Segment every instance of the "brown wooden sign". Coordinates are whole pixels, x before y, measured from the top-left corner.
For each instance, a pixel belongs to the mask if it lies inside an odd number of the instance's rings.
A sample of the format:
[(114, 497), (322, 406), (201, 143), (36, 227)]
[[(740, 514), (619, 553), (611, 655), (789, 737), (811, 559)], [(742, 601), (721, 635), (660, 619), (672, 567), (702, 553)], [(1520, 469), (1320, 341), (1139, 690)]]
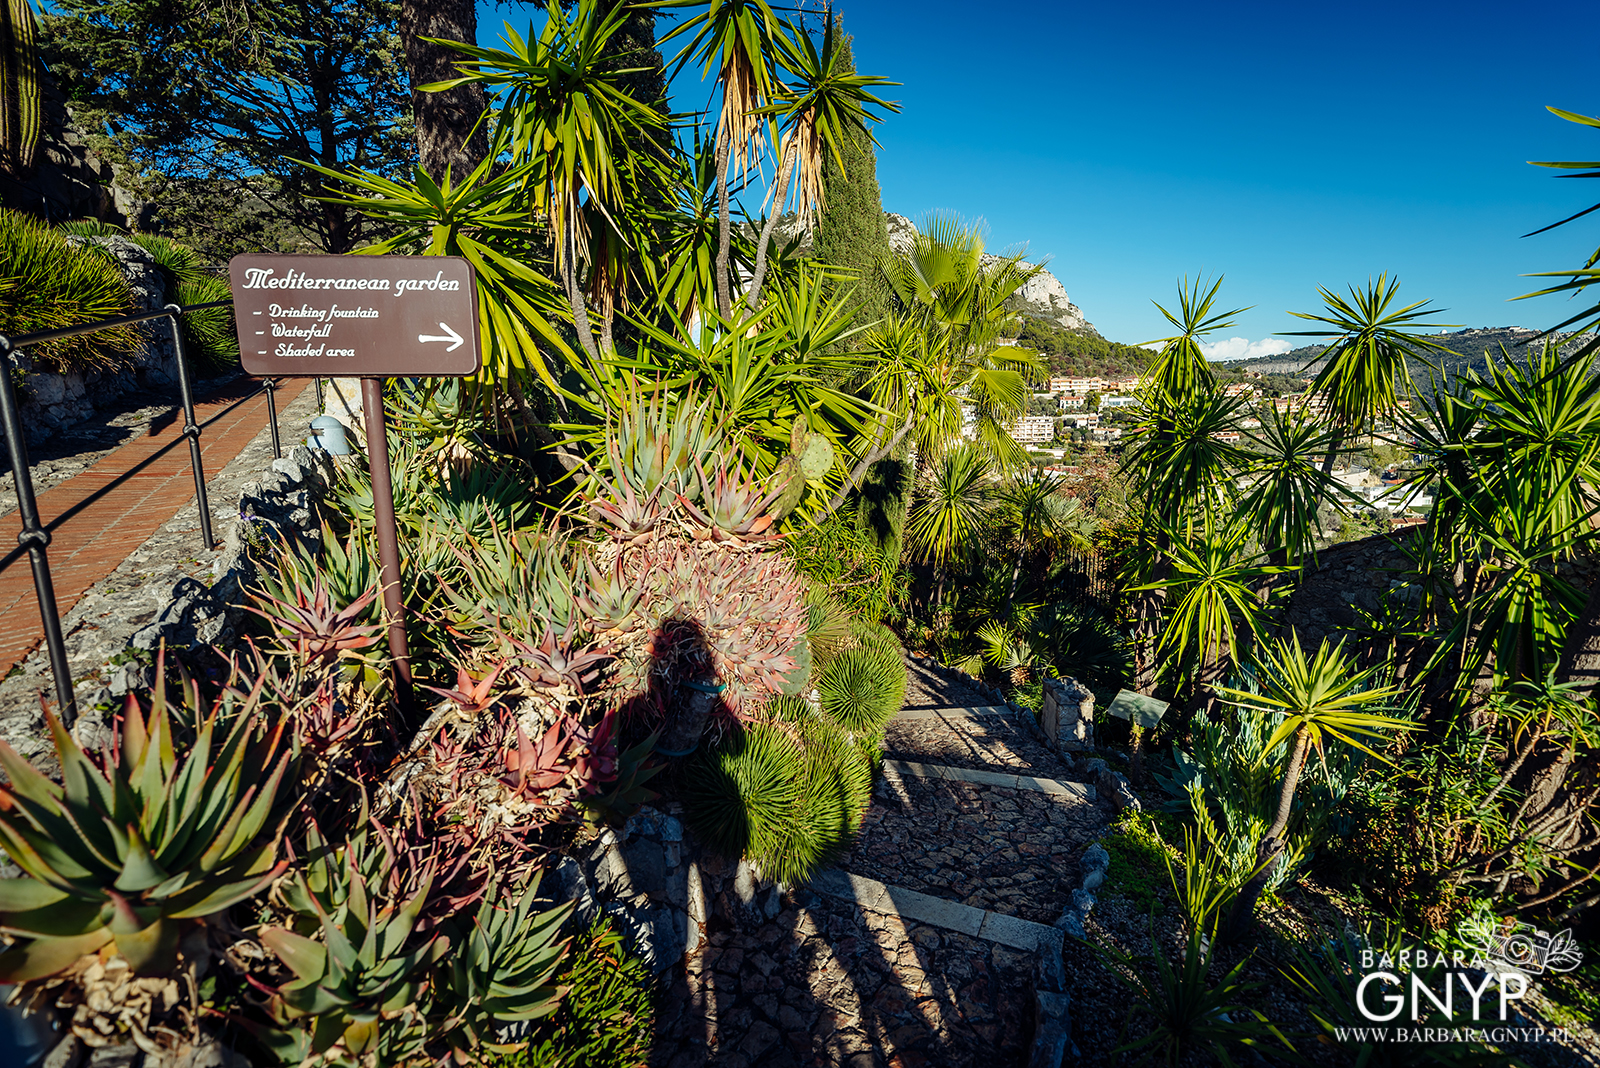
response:
[(247, 254), (232, 258), (229, 268), (243, 369), (253, 375), (384, 377), (466, 376), (476, 373), (481, 359), (473, 269), (460, 257)]

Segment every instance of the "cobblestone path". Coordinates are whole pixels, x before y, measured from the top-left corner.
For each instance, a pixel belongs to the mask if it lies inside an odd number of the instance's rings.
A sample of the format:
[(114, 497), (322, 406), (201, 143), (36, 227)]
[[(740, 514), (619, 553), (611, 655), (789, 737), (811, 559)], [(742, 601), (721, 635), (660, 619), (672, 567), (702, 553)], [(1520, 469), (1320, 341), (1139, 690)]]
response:
[(1046, 955), (1060, 961), (1061, 940), (1053, 924), (1070, 903), (1084, 847), (1104, 833), (1110, 811), (1043, 739), (1029, 716), (995, 705), (972, 685), (912, 659), (905, 707), (889, 727), (882, 775), (858, 837), (833, 874), (787, 893), (777, 917), (753, 930), (721, 926), (714, 916), (701, 949), (667, 975), (650, 1063), (655, 1068), (848, 1065), (852, 1068), (1019, 1068), (1030, 1063), (1040, 1008), (1035, 992)]

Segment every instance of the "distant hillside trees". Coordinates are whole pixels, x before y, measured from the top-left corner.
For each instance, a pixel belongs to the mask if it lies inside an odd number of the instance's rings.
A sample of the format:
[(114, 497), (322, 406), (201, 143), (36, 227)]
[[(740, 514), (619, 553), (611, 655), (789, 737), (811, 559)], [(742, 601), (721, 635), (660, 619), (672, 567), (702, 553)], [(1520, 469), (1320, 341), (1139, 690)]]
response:
[[(78, 123), (102, 136), (98, 150), (134, 172), (146, 196), (163, 201), (164, 227), (183, 234), (222, 225), (253, 208), (305, 235), (314, 246), (330, 252), (347, 252), (361, 244), (373, 225), (350, 204), (318, 202), (323, 182), (294, 160), (392, 175), (408, 169), (415, 159), (396, 3), (379, 0), (315, 0), (283, 5), (210, 4), (194, 0), (61, 0), (40, 18), (42, 51), (51, 70), (69, 95)], [(169, 196), (176, 188), (201, 191), (199, 196)]]
[(1047, 361), (1050, 375), (1125, 376), (1139, 375), (1148, 365), (1152, 353), (1140, 347), (1108, 341), (1096, 334), (1068, 330), (1047, 319), (1026, 317), (1018, 340), (1039, 352)]
[[(883, 318), (890, 291), (877, 266), (891, 255), (876, 174), (874, 141), (866, 131), (852, 131), (840, 139), (840, 160), (825, 152), (823, 158), (823, 206), (815, 235), (814, 256), (827, 263), (850, 269), (857, 274), (856, 293), (862, 323)], [(855, 72), (850, 36), (842, 35), (840, 63), (849, 72)]]

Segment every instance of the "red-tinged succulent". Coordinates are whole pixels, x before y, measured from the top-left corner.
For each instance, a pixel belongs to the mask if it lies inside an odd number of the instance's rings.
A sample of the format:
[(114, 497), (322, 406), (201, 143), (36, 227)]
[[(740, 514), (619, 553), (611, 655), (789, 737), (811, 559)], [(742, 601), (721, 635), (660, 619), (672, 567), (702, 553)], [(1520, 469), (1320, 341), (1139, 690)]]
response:
[(267, 620), (277, 641), (279, 651), (295, 657), (299, 662), (328, 664), (342, 660), (361, 660), (366, 650), (381, 642), (385, 627), (381, 624), (361, 624), (360, 619), (378, 594), (377, 586), (368, 590), (349, 605), (337, 608), (325, 582), (319, 575), (309, 591), (302, 585), (295, 585), (292, 602), (260, 593), (253, 596), (262, 607), (244, 607)]
[(598, 792), (602, 784), (613, 782), (618, 775), (618, 754), (615, 734), (618, 714), (613, 710), (606, 713), (595, 727), (590, 729), (574, 726), (571, 735), (572, 763), (572, 779), (580, 795), (590, 795)]
[(500, 699), (493, 689), (507, 665), (501, 664), (496, 666), (480, 679), (475, 677), (464, 667), (458, 666), (456, 685), (451, 689), (428, 686), (424, 687), (455, 703), (459, 712), (469, 716), (475, 716), (492, 708)]
[(719, 466), (714, 479), (708, 478), (703, 467), (696, 466), (701, 489), (699, 505), (680, 493), (678, 503), (690, 521), (696, 539), (737, 544), (768, 542), (777, 535), (766, 533), (775, 521), (775, 506), (785, 487), (764, 493), (760, 484), (747, 476), (741, 466), (735, 464), (731, 470), (725, 465)]
[(607, 496), (595, 496), (589, 503), (594, 520), (612, 537), (629, 544), (641, 542), (649, 539), (665, 516), (661, 489), (642, 495), (635, 493), (632, 486), (624, 482), (621, 489), (601, 476), (594, 475), (595, 481), (605, 492)]
[(644, 593), (627, 580), (620, 554), (604, 574), (591, 559), (585, 558), (584, 562), (588, 577), (586, 588), (581, 591), (577, 600), (577, 606), (585, 618), (588, 629), (596, 633), (626, 630), (639, 622), (638, 612)]
[(537, 689), (552, 689), (565, 685), (580, 695), (597, 678), (601, 665), (611, 659), (611, 654), (607, 649), (591, 647), (574, 650), (571, 645), (572, 629), (558, 635), (553, 627), (547, 627), (537, 646), (503, 633), (502, 638), (512, 651), (509, 662), (515, 676), (530, 687)]
[(564, 784), (573, 767), (569, 752), (571, 722), (569, 717), (563, 717), (550, 726), (536, 743), (531, 741), (519, 722), (516, 729), (516, 746), (506, 753), (505, 764), (507, 772), (501, 781), (519, 795), (536, 802), (544, 802), (544, 795)]

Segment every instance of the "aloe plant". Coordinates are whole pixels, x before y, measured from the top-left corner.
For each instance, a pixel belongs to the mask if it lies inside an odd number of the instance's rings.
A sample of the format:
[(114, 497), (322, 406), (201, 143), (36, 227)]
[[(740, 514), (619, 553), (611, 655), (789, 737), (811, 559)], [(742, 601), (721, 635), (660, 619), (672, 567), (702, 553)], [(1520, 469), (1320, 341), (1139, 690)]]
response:
[[(59, 786), (27, 763), (8, 745), (0, 741), (0, 762), (10, 782), (0, 786), (0, 844), (25, 874), (21, 878), (0, 880), (0, 925), (18, 940), (0, 958), (0, 981), (19, 982), (48, 976), (109, 944), (139, 973), (161, 974), (176, 967), (178, 942), (185, 929), (261, 891), (285, 869), (278, 857), (282, 829), (294, 803), (284, 784), (292, 780), (296, 758), (290, 754), (284, 722), (267, 728), (258, 713), (261, 684), (246, 696), (230, 691), (198, 723), (197, 738), (180, 755), (163, 685), (158, 684), (147, 714), (131, 694), (114, 739), (94, 758), (85, 753), (52, 713), (44, 711), (63, 774)], [(184, 687), (185, 700), (195, 699), (195, 689)], [(164, 654), (157, 661), (157, 679), (164, 669)]]
[[(428, 1036), (428, 969), (449, 951), (451, 939), (436, 929), (419, 935), (416, 928), (434, 879), (430, 869), (406, 897), (387, 894), (371, 861), (380, 855), (362, 837), (336, 850), (328, 862), (295, 876), (285, 897), (301, 910), (299, 919), (313, 921), (317, 938), (280, 925), (262, 927), (258, 938), (294, 976), (272, 992), (266, 1010), (281, 1030), (264, 1037), (286, 1059), (355, 1065), (400, 1064), (420, 1054)], [(385, 843), (382, 855), (392, 860), (392, 852)]]
[(558, 1008), (567, 989), (550, 983), (566, 955), (569, 939), (560, 938), (561, 928), (573, 907), (571, 902), (540, 912), (536, 908), (541, 873), (536, 871), (520, 892), (491, 881), (473, 917), (459, 919), (452, 927), (454, 950), (439, 968), (435, 1005), (444, 1019), (438, 1026), (462, 1062), (481, 1047), (493, 1052), (511, 1052), (527, 1042), (501, 1042), (499, 1033), (508, 1025), (545, 1018)]
[(697, 466), (700, 489), (700, 505), (681, 493), (678, 499), (680, 506), (691, 522), (695, 537), (738, 545), (770, 539), (767, 532), (774, 523), (777, 503), (788, 487), (784, 483), (769, 492), (736, 462), (731, 467), (725, 464), (717, 466), (714, 478), (707, 475), (703, 466)]

